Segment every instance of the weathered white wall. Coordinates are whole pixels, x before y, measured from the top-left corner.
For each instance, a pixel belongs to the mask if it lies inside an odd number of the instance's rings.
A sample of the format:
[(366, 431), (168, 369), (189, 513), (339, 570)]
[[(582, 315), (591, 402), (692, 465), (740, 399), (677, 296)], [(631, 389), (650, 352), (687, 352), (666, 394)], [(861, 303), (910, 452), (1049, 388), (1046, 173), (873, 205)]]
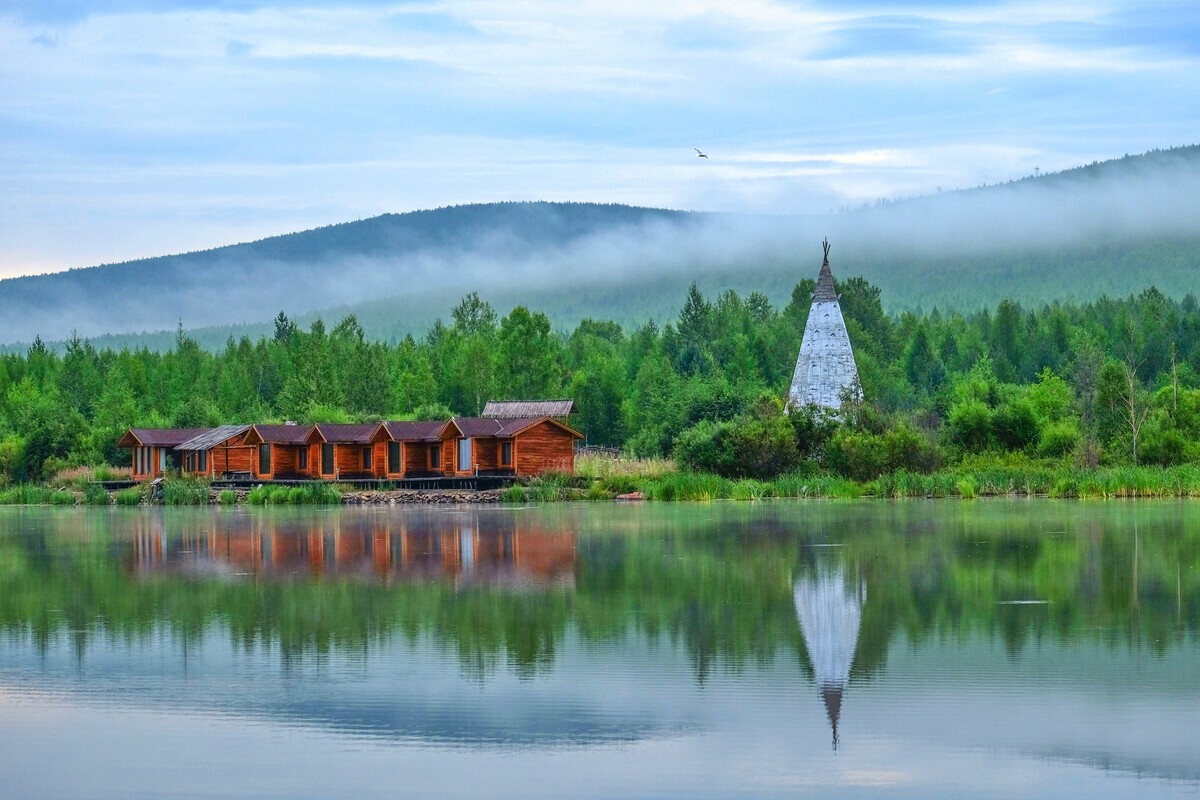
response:
[(789, 406), (812, 404), (837, 410), (841, 405), (841, 394), (847, 387), (857, 387), (857, 367), (838, 301), (828, 302), (813, 302), (806, 325), (789, 395)]

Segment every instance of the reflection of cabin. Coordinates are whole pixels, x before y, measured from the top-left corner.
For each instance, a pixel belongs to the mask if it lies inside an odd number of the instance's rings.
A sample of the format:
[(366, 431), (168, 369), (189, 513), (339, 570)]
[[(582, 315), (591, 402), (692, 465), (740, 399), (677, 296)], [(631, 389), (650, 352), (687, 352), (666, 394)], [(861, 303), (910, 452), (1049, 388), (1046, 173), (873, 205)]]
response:
[(179, 469), (182, 465), (182, 454), (174, 449), (180, 445), (211, 429), (205, 428), (131, 428), (117, 442), (117, 447), (132, 449), (132, 475), (134, 480), (141, 481), (161, 476), (166, 469)]
[(549, 417), (513, 418), (456, 417), (451, 420), (442, 433), (443, 441), (453, 446), (443, 448), (447, 474), (466, 475), (502, 475), (529, 476), (551, 471), (574, 472), (574, 443), (583, 436), (560, 421)]
[(380, 478), (409, 478), (441, 476), (445, 474), (442, 433), (449, 423), (444, 421), (427, 420), (423, 421), (398, 421), (381, 423), (373, 437), (375, 449), (374, 458), (376, 476)]
[(245, 443), (249, 449), (252, 462), (245, 467), (256, 479), (267, 480), (278, 478), (308, 478), (317, 476), (316, 464), (319, 460), (319, 445), (309, 442), (315, 427), (290, 423), (282, 425), (253, 425), (245, 435)]
[(181, 469), (185, 474), (214, 477), (234, 472), (250, 472), (251, 448), (244, 443), (244, 436), (250, 425), (223, 425), (203, 432), (176, 447), (176, 451), (181, 454)]
[(331, 480), (375, 478), (374, 453), (374, 435), (378, 428), (377, 424), (343, 424), (318, 424), (313, 427), (308, 437), (308, 444), (316, 446), (317, 458), (316, 472), (312, 476)]

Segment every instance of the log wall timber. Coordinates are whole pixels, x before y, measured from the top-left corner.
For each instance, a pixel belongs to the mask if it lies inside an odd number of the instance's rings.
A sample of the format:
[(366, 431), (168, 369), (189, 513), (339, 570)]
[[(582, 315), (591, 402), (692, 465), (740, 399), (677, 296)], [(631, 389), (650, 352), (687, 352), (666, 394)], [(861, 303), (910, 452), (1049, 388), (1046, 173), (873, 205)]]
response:
[(543, 421), (519, 433), (515, 438), (513, 460), (513, 465), (518, 475), (536, 475), (547, 471), (574, 472), (574, 437), (567, 431), (548, 421)]

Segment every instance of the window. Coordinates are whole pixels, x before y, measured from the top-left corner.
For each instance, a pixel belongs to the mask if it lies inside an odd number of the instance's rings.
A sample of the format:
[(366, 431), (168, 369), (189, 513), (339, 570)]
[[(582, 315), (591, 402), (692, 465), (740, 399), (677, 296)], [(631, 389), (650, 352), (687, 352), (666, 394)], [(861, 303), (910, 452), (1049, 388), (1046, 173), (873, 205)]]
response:
[(502, 466), (512, 466), (513, 443), (509, 441), (501, 442), (500, 462)]
[(472, 440), (469, 438), (460, 438), (458, 441), (458, 458), (457, 467), (458, 471), (469, 471), (472, 467)]
[(299, 470), (304, 471), (308, 469), (308, 457), (309, 455), (307, 446), (306, 446), (299, 449), (298, 454), (298, 466)]
[(271, 445), (265, 443), (259, 445), (259, 474), (272, 474), (271, 461)]
[(429, 459), (430, 467), (434, 469), (440, 469), (441, 453), (441, 443), (431, 446), (430, 450)]
[(372, 447), (362, 447), (362, 469), (366, 471), (372, 469)]
[(398, 442), (388, 442), (388, 473), (399, 473), (401, 470), (401, 444)]
[(208, 470), (207, 451), (199, 451), (197, 454), (198, 471), (203, 472), (207, 472)]
[(323, 443), (321, 449), (321, 462), (322, 474), (327, 475), (333, 475), (335, 470), (334, 457), (334, 445), (329, 443)]

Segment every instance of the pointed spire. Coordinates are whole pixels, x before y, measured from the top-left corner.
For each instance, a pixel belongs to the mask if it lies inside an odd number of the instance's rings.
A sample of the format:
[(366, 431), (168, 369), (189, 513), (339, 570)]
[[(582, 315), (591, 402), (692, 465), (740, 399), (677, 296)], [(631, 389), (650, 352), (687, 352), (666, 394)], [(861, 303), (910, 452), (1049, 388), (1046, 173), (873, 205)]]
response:
[(832, 729), (832, 747), (836, 752), (839, 742), (837, 729), (843, 695), (843, 690), (840, 686), (830, 685), (820, 688), (822, 697)]
[(813, 302), (836, 302), (838, 299), (829, 263), (828, 256), (830, 245), (826, 238), (823, 242), (824, 258), (813, 297)]

